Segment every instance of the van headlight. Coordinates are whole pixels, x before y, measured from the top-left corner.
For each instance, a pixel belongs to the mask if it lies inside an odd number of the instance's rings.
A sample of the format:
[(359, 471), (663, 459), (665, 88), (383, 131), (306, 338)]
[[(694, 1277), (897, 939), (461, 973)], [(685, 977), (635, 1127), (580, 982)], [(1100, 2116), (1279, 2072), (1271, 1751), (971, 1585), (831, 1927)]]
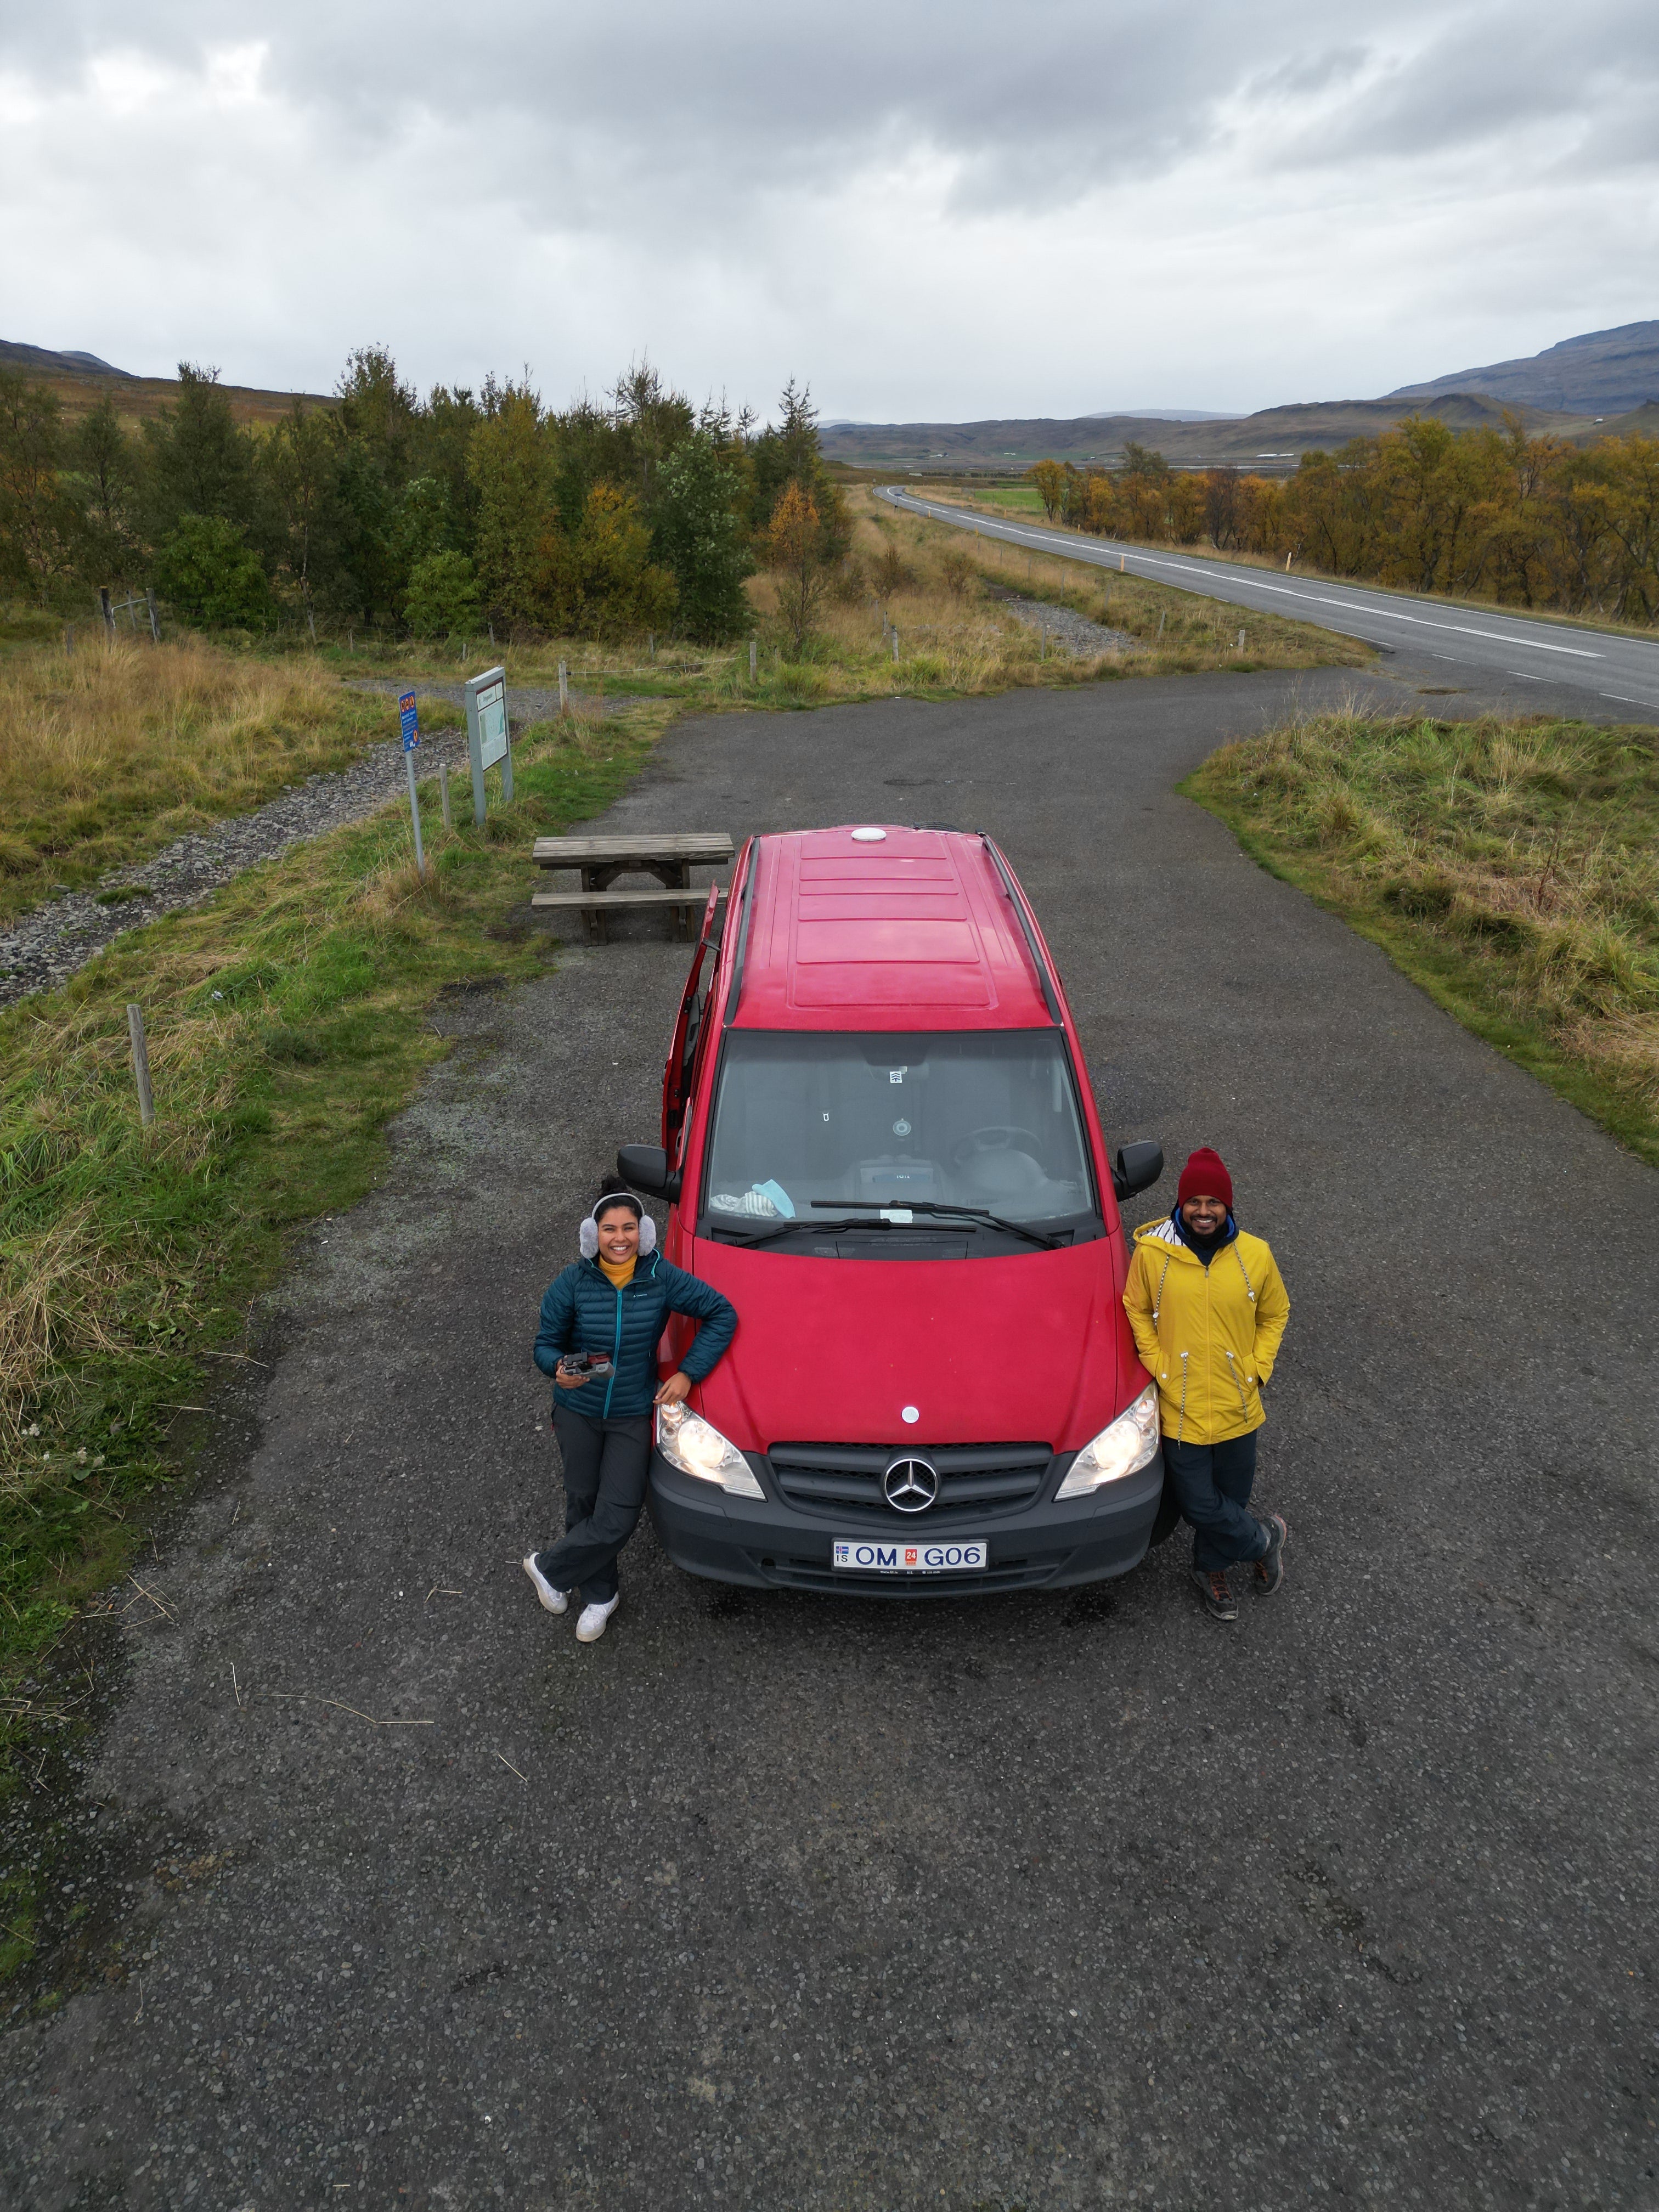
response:
[(1085, 1494), (1132, 1474), (1146, 1465), (1159, 1447), (1157, 1384), (1152, 1383), (1121, 1414), (1079, 1452), (1056, 1492), (1056, 1500)]
[(665, 1403), (657, 1407), (656, 1439), (658, 1448), (670, 1465), (687, 1475), (718, 1485), (729, 1492), (763, 1499), (765, 1493), (741, 1452), (710, 1424), (681, 1403)]

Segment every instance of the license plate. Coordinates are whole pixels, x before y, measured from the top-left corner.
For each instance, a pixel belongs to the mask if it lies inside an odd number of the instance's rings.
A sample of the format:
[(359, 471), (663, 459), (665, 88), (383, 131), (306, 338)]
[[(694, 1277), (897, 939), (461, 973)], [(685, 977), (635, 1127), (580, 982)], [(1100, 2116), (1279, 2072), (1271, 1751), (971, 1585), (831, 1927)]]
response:
[(836, 1570), (882, 1574), (936, 1574), (985, 1571), (988, 1564), (987, 1542), (983, 1540), (836, 1540), (832, 1544), (832, 1566)]

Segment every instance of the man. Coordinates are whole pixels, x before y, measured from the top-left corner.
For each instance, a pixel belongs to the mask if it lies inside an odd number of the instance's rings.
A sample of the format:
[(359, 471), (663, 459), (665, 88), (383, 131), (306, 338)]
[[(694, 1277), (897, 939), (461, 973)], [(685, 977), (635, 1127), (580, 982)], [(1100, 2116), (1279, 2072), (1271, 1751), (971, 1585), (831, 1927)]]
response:
[(1226, 1571), (1234, 1563), (1254, 1562), (1256, 1591), (1270, 1595), (1282, 1581), (1287, 1526), (1280, 1515), (1258, 1519), (1249, 1510), (1255, 1471), (1256, 1433), (1265, 1419), (1260, 1391), (1273, 1370), (1290, 1312), (1287, 1296), (1268, 1245), (1236, 1225), (1231, 1178), (1218, 1153), (1206, 1146), (1191, 1154), (1179, 1180), (1176, 1205), (1169, 1217), (1138, 1229), (1123, 1299), (1142, 1362), (1158, 1382), (1164, 1468), (1182, 1511), (1194, 1531), (1192, 1577), (1210, 1619), (1234, 1622), (1238, 1612)]

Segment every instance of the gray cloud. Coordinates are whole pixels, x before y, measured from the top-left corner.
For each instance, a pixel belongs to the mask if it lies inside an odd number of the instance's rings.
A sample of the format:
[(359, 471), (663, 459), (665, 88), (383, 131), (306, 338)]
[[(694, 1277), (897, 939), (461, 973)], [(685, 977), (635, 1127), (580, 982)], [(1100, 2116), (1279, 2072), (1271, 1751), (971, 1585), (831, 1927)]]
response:
[[(1651, 313), (1606, 191), (1650, 222), (1659, 171), (1651, 6), (1595, 0), (1567, 17), (1532, 0), (1394, 0), (1334, 22), (1327, 0), (1191, 0), (1179, 10), (1070, 0), (1018, 12), (980, 0), (893, 9), (866, 0), (803, 15), (750, 0), (604, 11), (507, 0), (483, 11), (429, 0), (271, 6), (75, 0), (0, 21), (0, 265), (15, 335), (43, 337), (41, 313), (81, 319), (58, 342), (137, 345), (202, 351), (252, 346), (302, 374), (347, 331), (382, 331), (433, 370), (538, 359), (550, 379), (603, 378), (617, 351), (647, 342), (686, 375), (765, 386), (784, 366), (811, 368), (838, 412), (1038, 405), (1109, 404), (1128, 395), (1219, 405), (1281, 395), (1286, 294), (1307, 303), (1294, 319), (1298, 376), (1351, 359), (1336, 387), (1361, 390), (1545, 342), (1591, 321)], [(151, 238), (123, 260), (88, 228), (90, 211), (137, 188), (152, 206)], [(1461, 254), (1476, 275), (1433, 343), (1414, 330)], [(1224, 309), (1231, 331), (1224, 359), (1199, 344)], [(468, 304), (474, 284), (493, 289), (488, 331)], [(1528, 196), (1547, 179), (1557, 198), (1547, 222)], [(974, 286), (991, 286), (1000, 313), (973, 313)], [(1065, 314), (1038, 325), (1058, 285)], [(208, 317), (225, 337), (179, 328)]]

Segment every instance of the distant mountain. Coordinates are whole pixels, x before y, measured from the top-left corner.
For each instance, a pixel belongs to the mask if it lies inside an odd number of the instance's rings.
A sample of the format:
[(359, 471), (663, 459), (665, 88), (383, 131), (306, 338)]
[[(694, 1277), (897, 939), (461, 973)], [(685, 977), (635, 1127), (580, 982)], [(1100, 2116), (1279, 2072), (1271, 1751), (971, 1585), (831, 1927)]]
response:
[(115, 367), (85, 351), (55, 351), (18, 342), (0, 340), (0, 363), (60, 374), (93, 374), (132, 380), (132, 374)]
[(1237, 411), (1225, 411), (1152, 408), (1137, 408), (1115, 410), (1102, 410), (1098, 415), (1086, 419), (1108, 420), (1128, 418), (1148, 422), (1194, 422), (1237, 421), (1244, 419)]
[[(1305, 450), (1335, 450), (1356, 436), (1380, 434), (1413, 410), (1434, 415), (1455, 429), (1502, 426), (1503, 407), (1479, 393), (1454, 393), (1408, 406), (1389, 399), (1302, 403), (1266, 410), (1245, 417), (1218, 416), (1200, 419), (1149, 415), (1048, 418), (1006, 418), (967, 423), (821, 425), (821, 442), (826, 459), (860, 468), (1018, 472), (1044, 457), (1083, 465), (1116, 465), (1128, 441), (1152, 447), (1179, 466), (1270, 465), (1270, 472), (1293, 465)], [(1517, 410), (1529, 426), (1565, 436), (1596, 435), (1587, 417), (1552, 415), (1522, 405)]]
[(1659, 320), (1651, 320), (1569, 338), (1531, 356), (1468, 369), (1396, 390), (1385, 396), (1391, 400), (1416, 400), (1456, 393), (1478, 393), (1501, 402), (1572, 414), (1607, 416), (1628, 412), (1659, 398)]

